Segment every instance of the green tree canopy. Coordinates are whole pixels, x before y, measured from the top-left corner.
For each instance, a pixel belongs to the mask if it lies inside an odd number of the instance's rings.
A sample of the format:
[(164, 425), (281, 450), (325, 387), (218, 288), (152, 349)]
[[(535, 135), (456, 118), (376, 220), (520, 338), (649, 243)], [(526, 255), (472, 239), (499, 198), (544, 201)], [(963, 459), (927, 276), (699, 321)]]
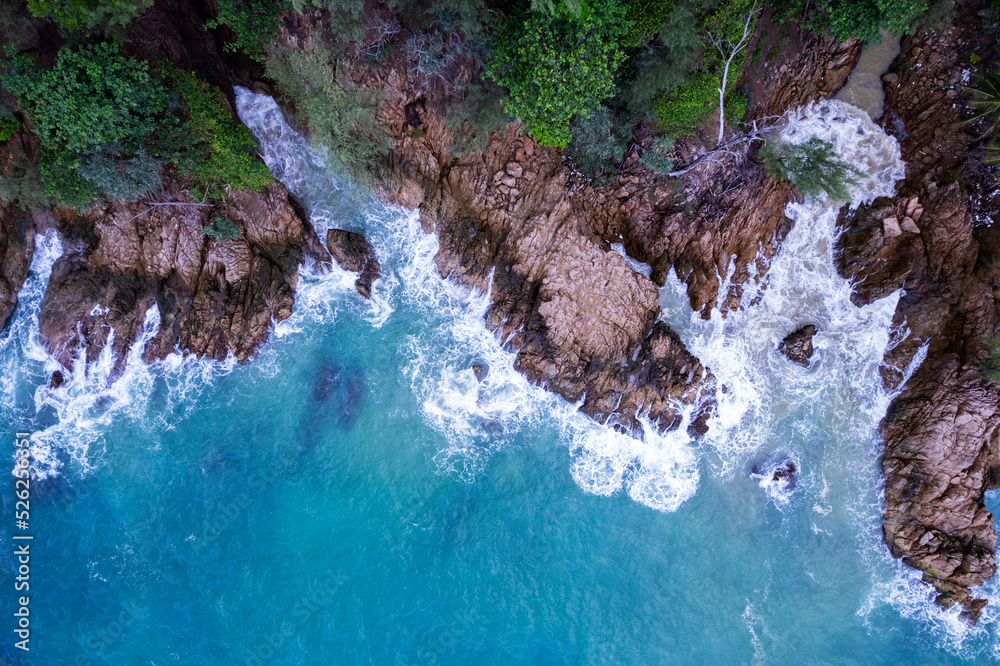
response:
[(153, 4), (153, 0), (28, 0), (27, 5), (30, 12), (34, 17), (55, 21), (68, 30), (88, 31), (102, 28), (108, 25), (125, 25)]
[(591, 112), (613, 94), (615, 74), (624, 57), (620, 45), (628, 30), (624, 6), (617, 0), (592, 0), (578, 5), (555, 5), (552, 11), (528, 11), (512, 16), (493, 40), (493, 59), (485, 75), (509, 90), (506, 108), (509, 113), (529, 126), (534, 137), (543, 145), (568, 146), (571, 137), (570, 124), (574, 116)]
[(43, 142), (52, 147), (80, 153), (93, 147), (114, 142), (134, 143), (152, 133), (156, 126), (155, 116), (165, 109), (164, 87), (149, 75), (146, 63), (123, 57), (113, 44), (96, 44), (74, 49), (66, 45), (59, 51), (55, 65), (50, 69), (38, 71), (26, 56), (10, 56), (5, 64), (10, 68), (0, 79), (2, 86), (17, 95), (19, 103), (29, 116)]

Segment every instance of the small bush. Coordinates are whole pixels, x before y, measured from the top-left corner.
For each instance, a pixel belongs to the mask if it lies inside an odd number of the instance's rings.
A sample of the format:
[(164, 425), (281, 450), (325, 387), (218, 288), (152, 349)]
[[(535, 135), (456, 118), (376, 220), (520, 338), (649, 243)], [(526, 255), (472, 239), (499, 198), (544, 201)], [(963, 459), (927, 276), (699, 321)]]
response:
[(485, 76), (510, 90), (505, 109), (526, 124), (540, 144), (565, 148), (570, 142), (570, 123), (574, 116), (591, 112), (613, 94), (615, 74), (624, 57), (620, 44), (627, 27), (624, 8), (617, 0), (594, 0), (576, 14), (568, 9), (556, 7), (551, 14), (532, 11), (511, 16), (493, 38), (493, 58)]
[(0, 107), (0, 142), (8, 140), (20, 130), (22, 125), (7, 108)]
[(24, 160), (13, 167), (8, 175), (0, 176), (0, 202), (4, 205), (16, 205), (23, 210), (29, 210), (39, 208), (54, 203), (53, 197), (47, 193), (38, 165), (35, 163)]
[(211, 222), (203, 227), (203, 233), (211, 238), (220, 244), (234, 240), (240, 236), (242, 232), (241, 227), (231, 220), (222, 216), (216, 216)]
[(1000, 383), (1000, 336), (993, 332), (988, 332), (983, 337), (983, 343), (987, 349), (987, 355), (979, 363), (978, 368), (979, 376), (988, 381), (996, 383)]
[(669, 138), (660, 138), (655, 140), (651, 149), (643, 152), (640, 160), (645, 166), (662, 175), (668, 174), (674, 170), (674, 161), (667, 155), (674, 149), (674, 140)]
[(853, 37), (865, 42), (880, 42), (880, 31), (884, 29), (891, 33), (905, 31), (912, 26), (915, 20), (927, 10), (928, 4), (926, 0), (780, 0), (775, 13), (779, 19), (790, 19), (820, 35), (827, 30), (840, 41)]
[(222, 25), (228, 26), (235, 36), (235, 40), (224, 47), (228, 51), (241, 51), (258, 61), (263, 61), (265, 56), (264, 45), (276, 39), (279, 26), (278, 16), (291, 6), (289, 0), (219, 0), (218, 17), (205, 23), (207, 28), (216, 28)]
[(134, 157), (122, 157), (123, 147), (119, 144), (110, 144), (94, 151), (80, 162), (76, 169), (77, 174), (92, 183), (101, 193), (114, 198), (128, 200), (136, 200), (148, 191), (161, 187), (160, 162), (148, 156), (144, 148), (140, 148)]
[(471, 84), (466, 87), (465, 98), (460, 102), (449, 106), (445, 120), (446, 125), (457, 140), (451, 149), (454, 154), (460, 156), (471, 151), (484, 152), (489, 134), (502, 131), (512, 119), (503, 108), (502, 99), (502, 92), (494, 83), (486, 82)]
[(790, 144), (775, 140), (769, 141), (760, 152), (760, 156), (768, 172), (777, 179), (788, 179), (807, 197), (816, 198), (825, 193), (831, 201), (849, 201), (848, 185), (857, 185), (856, 176), (862, 176), (863, 173), (837, 156), (832, 144), (815, 137), (801, 144)]
[(266, 61), (267, 75), (272, 78), (281, 94), (288, 97), (302, 120), (309, 128), (314, 142), (331, 150), (332, 168), (346, 173), (362, 183), (368, 183), (378, 171), (382, 158), (388, 153), (390, 142), (374, 115), (381, 97), (376, 92), (352, 86), (343, 74), (338, 73), (336, 61), (328, 45), (317, 43), (307, 50), (285, 45), (271, 52)]
[(619, 164), (624, 157), (632, 132), (631, 127), (619, 122), (614, 113), (606, 107), (602, 107), (588, 114), (577, 116), (572, 123), (572, 140), (567, 150), (582, 173), (590, 177), (598, 184), (608, 184), (617, 173)]
[(264, 163), (256, 157), (257, 143), (248, 129), (234, 120), (218, 90), (190, 73), (175, 69), (168, 69), (167, 74), (175, 91), (180, 94), (186, 107), (188, 119), (184, 124), (166, 124), (163, 136), (159, 137), (159, 153), (167, 155), (181, 171), (216, 190), (230, 185), (238, 189), (259, 191), (274, 180)]

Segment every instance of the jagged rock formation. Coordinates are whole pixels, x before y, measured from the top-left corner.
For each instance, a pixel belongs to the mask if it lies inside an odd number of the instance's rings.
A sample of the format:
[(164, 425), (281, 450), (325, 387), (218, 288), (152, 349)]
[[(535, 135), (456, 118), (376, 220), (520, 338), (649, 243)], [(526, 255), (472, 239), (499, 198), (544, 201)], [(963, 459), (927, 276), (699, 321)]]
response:
[(785, 337), (779, 345), (778, 351), (785, 355), (790, 361), (803, 367), (809, 367), (813, 351), (812, 339), (817, 331), (816, 327), (810, 324), (802, 327)]
[(374, 281), (379, 277), (380, 265), (370, 244), (362, 235), (344, 230), (330, 229), (327, 233), (327, 249), (340, 266), (346, 270), (360, 273), (354, 285), (359, 293), (366, 298), (371, 299), (371, 288)]
[[(657, 284), (662, 284), (672, 267), (687, 283), (692, 306), (706, 314), (717, 304), (720, 277), (732, 272), (735, 284), (721, 306), (735, 309), (741, 294), (739, 283), (764, 272), (791, 223), (783, 214), (791, 186), (771, 181), (755, 161), (708, 162), (681, 179), (666, 179), (641, 166), (635, 153), (628, 156), (622, 176), (610, 187), (577, 183), (555, 149), (541, 147), (512, 127), (491, 139), (484, 154), (451, 155), (452, 137), (441, 121), (455, 93), (431, 80), (412, 80), (405, 62), (389, 60), (376, 69), (355, 65), (355, 81), (386, 92), (380, 118), (394, 140), (389, 177), (382, 185), (382, 194), (389, 200), (420, 210), (423, 226), (436, 232), (442, 242), (436, 260), (442, 274), (477, 289), (493, 288), (487, 323), (518, 354), (516, 368), (572, 401), (586, 396), (582, 410), (600, 420), (611, 417), (628, 427), (642, 411), (661, 427), (675, 427), (681, 420), (675, 403), (703, 405), (690, 427), (693, 435), (702, 433), (711, 408), (715, 380), (668, 327), (659, 321)], [(760, 100), (783, 99), (789, 105), (832, 96), (845, 82), (861, 48), (855, 44), (833, 49), (833, 59), (823, 53), (831, 46), (824, 40), (795, 41), (798, 55), (794, 60), (781, 51)], [(610, 243), (623, 243), (629, 255), (652, 266), (652, 280), (632, 270)], [(803, 62), (822, 65), (823, 76), (801, 77)], [(469, 64), (458, 62), (451, 78), (470, 77)], [(758, 102), (751, 113), (759, 117), (772, 112), (767, 103)]]
[(983, 494), (998, 463), (997, 444), (1000, 419), (997, 386), (980, 378), (976, 370), (984, 334), (999, 324), (993, 285), (1000, 274), (1000, 237), (992, 230), (974, 228), (966, 194), (951, 172), (966, 159), (971, 136), (949, 127), (962, 118), (956, 105), (963, 66), (983, 46), (974, 26), (976, 7), (964, 6), (949, 36), (924, 35), (904, 37), (902, 50), (884, 79), (887, 104), (880, 123), (900, 140), (908, 176), (893, 199), (881, 199), (840, 220), (845, 229), (839, 243), (839, 271), (856, 283), (855, 302), (862, 305), (904, 286), (894, 323), (910, 327), (910, 337), (887, 353), (882, 375), (887, 386), (898, 386), (904, 369), (921, 345), (927, 344), (927, 357), (892, 404), (880, 427), (885, 445), (882, 460), (885, 488), (884, 538), (894, 556), (924, 573), (924, 580), (937, 587), (942, 605), (961, 604), (974, 622), (986, 601), (973, 599), (969, 590), (994, 576), (997, 539), (990, 514), (983, 506)]
[[(88, 359), (94, 359), (114, 333), (114, 350), (120, 363), (141, 329), (146, 311), (155, 304), (162, 316), (159, 331), (143, 350), (146, 360), (163, 357), (177, 347), (198, 355), (222, 360), (231, 351), (240, 362), (252, 356), (267, 337), (272, 324), (291, 315), (306, 225), (292, 209), (283, 185), (274, 182), (259, 193), (233, 190), (224, 211), (192, 203), (172, 184), (163, 206), (113, 201), (80, 214), (68, 209), (55, 210), (65, 254), (54, 265), (39, 317), (41, 343), (68, 368), (82, 348)], [(235, 240), (219, 243), (205, 234), (202, 228), (220, 213), (239, 225), (243, 232)]]

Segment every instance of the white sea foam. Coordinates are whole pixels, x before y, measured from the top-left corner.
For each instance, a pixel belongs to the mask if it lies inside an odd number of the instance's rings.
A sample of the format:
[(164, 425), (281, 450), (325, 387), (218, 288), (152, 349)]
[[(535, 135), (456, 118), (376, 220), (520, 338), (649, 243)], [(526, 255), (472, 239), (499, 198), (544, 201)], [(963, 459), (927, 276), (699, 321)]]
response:
[[(557, 426), (571, 454), (573, 478), (588, 492), (608, 494), (625, 490), (634, 500), (661, 510), (673, 510), (696, 492), (698, 478), (697, 461), (682, 431), (661, 435), (646, 422), (642, 439), (625, 436), (582, 415), (576, 406), (530, 383), (514, 369), (515, 354), (506, 351), (484, 322), (490, 294), (471, 291), (441, 278), (434, 261), (439, 246), (437, 237), (423, 232), (416, 212), (369, 202), (358, 215), (359, 201), (324, 167), (325, 159), (288, 126), (274, 100), (238, 88), (237, 107), (242, 119), (261, 141), (261, 154), (272, 170), (308, 208), (321, 238), (326, 228), (336, 226), (364, 232), (382, 264), (382, 276), (375, 284), (370, 322), (379, 326), (396, 308), (403, 307), (422, 323), (405, 339), (403, 353), (408, 360), (403, 371), (421, 405), (424, 420), (447, 440), (434, 457), (441, 471), (467, 478), (475, 477), (493, 452), (518, 438), (518, 433), (544, 424)], [(471, 367), (477, 363), (489, 369), (480, 383)], [(278, 333), (294, 330), (297, 314)]]

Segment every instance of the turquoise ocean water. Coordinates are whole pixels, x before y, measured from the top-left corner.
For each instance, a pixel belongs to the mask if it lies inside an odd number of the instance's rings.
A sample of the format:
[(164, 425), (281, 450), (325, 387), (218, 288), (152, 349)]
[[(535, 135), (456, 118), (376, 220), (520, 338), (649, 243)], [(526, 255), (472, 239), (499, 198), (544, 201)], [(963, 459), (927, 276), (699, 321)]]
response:
[[(109, 358), (97, 359), (58, 389), (46, 388), (54, 364), (37, 345), (37, 310), (48, 271), (61, 250), (55, 238), (42, 239), (17, 312), (0, 339), (0, 412), (10, 431), (33, 431), (35, 491), (31, 507), (31, 653), (14, 649), (13, 480), (3, 496), (0, 662), (14, 664), (881, 664), (994, 663), (1000, 656), (996, 603), (974, 630), (935, 606), (915, 575), (890, 558), (880, 540), (877, 424), (890, 398), (877, 387), (876, 368), (884, 348), (906, 332), (889, 329), (896, 296), (861, 310), (849, 305), (849, 287), (832, 273), (830, 211), (820, 205), (792, 207), (797, 226), (775, 263), (763, 301), (728, 318), (694, 319), (675, 280), (661, 291), (666, 318), (728, 388), (705, 441), (647, 431), (640, 442), (577, 415), (574, 406), (525, 382), (482, 321), (487, 295), (468, 293), (440, 279), (432, 262), (437, 245), (409, 212), (376, 204), (332, 178), (267, 97), (240, 92), (240, 114), (258, 136), (270, 167), (309, 207), (320, 233), (332, 226), (365, 232), (384, 266), (371, 303), (356, 295), (351, 273), (304, 270), (293, 319), (282, 323), (256, 360), (244, 366), (172, 358), (149, 367), (134, 358), (121, 379), (108, 385)], [(870, 189), (890, 185), (900, 165), (890, 142), (845, 105), (807, 111), (786, 130), (792, 139), (820, 133), (874, 175)], [(820, 323), (815, 364), (809, 371), (792, 366), (772, 348), (792, 323)], [(770, 482), (766, 471), (792, 459), (800, 472), (793, 487)], [(490, 367), (481, 384), (470, 367), (477, 363)], [(1000, 600), (992, 581), (984, 593)]]

